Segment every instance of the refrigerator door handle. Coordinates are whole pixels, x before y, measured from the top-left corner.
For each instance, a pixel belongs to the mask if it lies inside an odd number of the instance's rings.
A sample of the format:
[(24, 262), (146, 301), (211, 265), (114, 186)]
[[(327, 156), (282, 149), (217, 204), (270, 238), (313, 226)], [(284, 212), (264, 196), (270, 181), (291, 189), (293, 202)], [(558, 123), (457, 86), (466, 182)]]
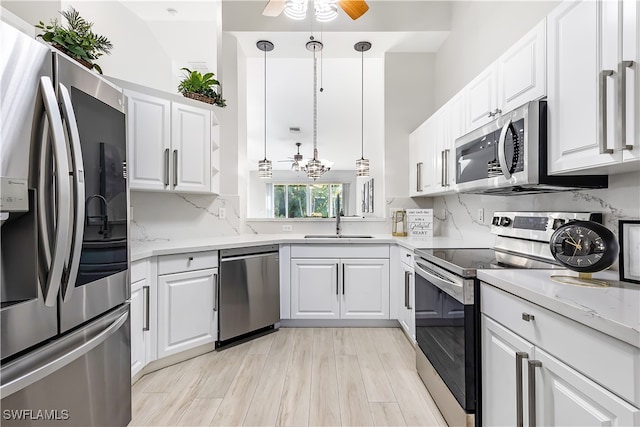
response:
[[(56, 179), (55, 183), (56, 189), (56, 228), (53, 243), (54, 249), (52, 253), (45, 249), (46, 262), (49, 267), (44, 293), (46, 307), (55, 305), (63, 276), (67, 254), (70, 224), (70, 219), (68, 214), (71, 210), (69, 169), (66, 143), (62, 121), (51, 79), (44, 75), (40, 80), (40, 91), (51, 134), (56, 164)], [(41, 244), (47, 245), (51, 244), (49, 231), (47, 225), (48, 213), (45, 207), (47, 203), (42, 203), (38, 218), (40, 225), (39, 229), (43, 232), (45, 240)], [(47, 148), (47, 142), (43, 142), (40, 177), (43, 184), (42, 174), (47, 168), (46, 160)], [(46, 202), (45, 188), (38, 188), (41, 202)]]
[(71, 255), (71, 259), (67, 269), (67, 277), (65, 283), (63, 283), (62, 296), (63, 302), (69, 301), (76, 282), (82, 248), (84, 229), (85, 205), (85, 192), (84, 167), (81, 147), (79, 133), (70, 95), (68, 90), (64, 85), (59, 84), (59, 91), (62, 101), (62, 110), (66, 124), (71, 156), (73, 179), (73, 192), (74, 216), (72, 240), (70, 243), (69, 252)]
[[(62, 355), (43, 364), (41, 359), (46, 358), (46, 353), (41, 354), (40, 357), (30, 358), (30, 367), (28, 362), (18, 368), (23, 372), (27, 373), (16, 378), (5, 381), (2, 377), (2, 385), (0, 388), (0, 396), (3, 399), (12, 394), (19, 391), (40, 380), (60, 369), (89, 352), (104, 342), (119, 329), (128, 319), (129, 313), (128, 309), (107, 327), (103, 329), (85, 342)], [(50, 351), (56, 351), (53, 347)]]

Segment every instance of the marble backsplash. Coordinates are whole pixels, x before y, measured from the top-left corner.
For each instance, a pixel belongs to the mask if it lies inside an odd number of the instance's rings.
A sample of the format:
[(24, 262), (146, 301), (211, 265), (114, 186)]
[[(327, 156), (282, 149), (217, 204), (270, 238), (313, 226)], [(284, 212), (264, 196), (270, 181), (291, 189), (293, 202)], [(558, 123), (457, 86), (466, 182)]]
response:
[[(598, 190), (586, 190), (532, 195), (510, 196), (505, 197), (484, 195), (458, 194), (434, 198), (434, 234), (442, 236), (467, 239), (485, 238), (489, 230), (493, 212), (500, 211), (579, 211), (602, 212), (605, 225), (618, 235), (618, 219), (640, 218), (640, 173), (609, 175), (609, 188)], [(478, 211), (481, 207), (484, 211), (484, 221), (479, 221)]]
[[(390, 234), (392, 229), (389, 212), (394, 209), (407, 208), (434, 208), (434, 235), (473, 240), (492, 244), (492, 237), (489, 233), (490, 222), (494, 211), (517, 210), (594, 211), (603, 213), (606, 226), (617, 234), (618, 220), (626, 218), (640, 218), (640, 173), (610, 175), (608, 189), (504, 197), (483, 195), (457, 194), (433, 198), (390, 197), (386, 199), (386, 218), (359, 220), (350, 218), (342, 222), (342, 232), (348, 234)], [(169, 241), (177, 239), (225, 236), (241, 234), (269, 234), (282, 233), (282, 224), (290, 224), (294, 234), (322, 234), (335, 232), (335, 222), (331, 220), (309, 220), (275, 221), (246, 219), (240, 209), (241, 201), (238, 195), (225, 195), (221, 196), (140, 192), (131, 192), (132, 217), (131, 236), (133, 242)], [(484, 211), (484, 221), (478, 221), (478, 211), (481, 207)], [(219, 217), (219, 208), (225, 208), (225, 218)]]

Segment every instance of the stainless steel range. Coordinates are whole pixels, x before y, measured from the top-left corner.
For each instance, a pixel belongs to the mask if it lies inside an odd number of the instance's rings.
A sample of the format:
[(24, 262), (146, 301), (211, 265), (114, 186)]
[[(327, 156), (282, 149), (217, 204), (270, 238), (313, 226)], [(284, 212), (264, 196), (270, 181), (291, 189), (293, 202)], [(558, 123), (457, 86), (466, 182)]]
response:
[(479, 319), (480, 307), (479, 282), (476, 278), (476, 270), (481, 269), (509, 268), (530, 269), (546, 269), (559, 268), (549, 251), (549, 240), (555, 229), (570, 220), (590, 220), (602, 223), (602, 213), (557, 212), (496, 212), (492, 218), (491, 233), (497, 236), (494, 248), (466, 249), (416, 249), (415, 266), (416, 275), (415, 284), (416, 358), (417, 370), (449, 425), (454, 426), (480, 426), (481, 392)]

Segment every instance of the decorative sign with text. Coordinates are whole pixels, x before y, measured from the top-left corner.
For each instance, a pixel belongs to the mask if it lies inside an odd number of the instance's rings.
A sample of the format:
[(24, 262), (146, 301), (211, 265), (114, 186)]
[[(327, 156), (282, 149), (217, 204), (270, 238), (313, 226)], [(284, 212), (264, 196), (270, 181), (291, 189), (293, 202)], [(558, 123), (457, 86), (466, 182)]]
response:
[(433, 237), (433, 209), (406, 209), (407, 221), (407, 231), (409, 237)]

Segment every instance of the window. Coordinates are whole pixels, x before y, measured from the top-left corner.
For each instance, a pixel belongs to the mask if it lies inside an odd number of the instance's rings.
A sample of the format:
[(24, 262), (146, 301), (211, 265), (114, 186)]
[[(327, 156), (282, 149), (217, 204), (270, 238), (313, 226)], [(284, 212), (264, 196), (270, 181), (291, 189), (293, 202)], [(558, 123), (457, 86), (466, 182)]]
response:
[(326, 218), (335, 216), (335, 211), (337, 200), (340, 199), (341, 211), (344, 213), (342, 199), (343, 184), (295, 184), (273, 184), (270, 193), (270, 198), (273, 204), (270, 208), (273, 218), (293, 218), (316, 217)]

